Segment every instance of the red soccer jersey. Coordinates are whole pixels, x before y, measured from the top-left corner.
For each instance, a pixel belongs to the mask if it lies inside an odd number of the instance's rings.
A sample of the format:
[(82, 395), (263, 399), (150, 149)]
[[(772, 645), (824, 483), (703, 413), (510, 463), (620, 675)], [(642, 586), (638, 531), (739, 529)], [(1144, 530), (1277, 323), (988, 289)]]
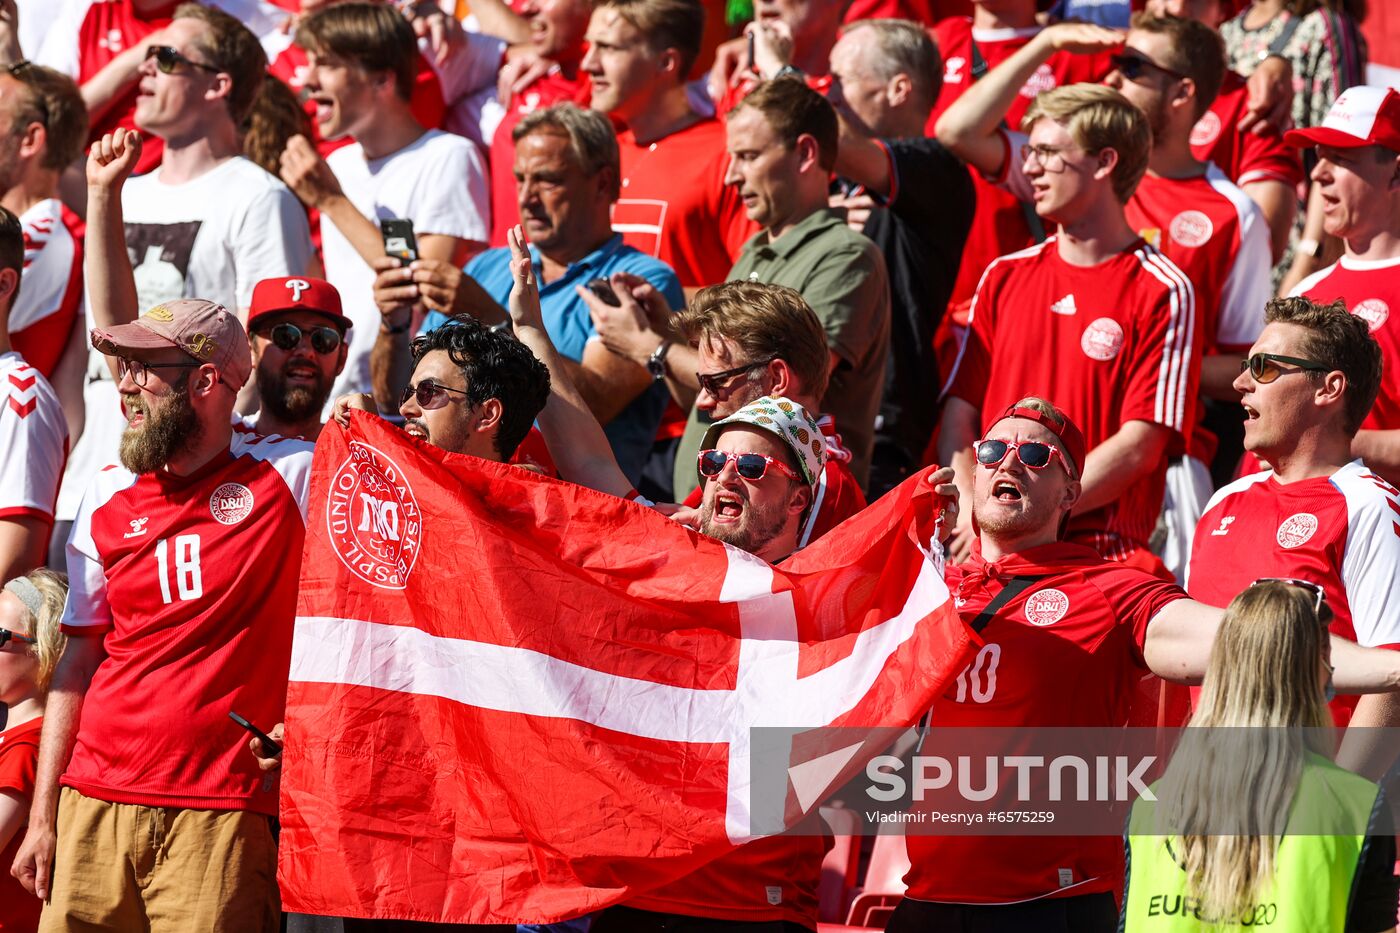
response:
[(83, 222), (57, 199), (46, 199), (33, 206), (20, 217), (23, 230), (24, 258), (21, 290), (11, 310), (9, 325), (12, 346), (46, 377), (51, 377), (67, 344), (68, 338), (81, 307), (83, 296)]
[(58, 398), (45, 378), (16, 351), (0, 354), (0, 453), (0, 518), (34, 518), (51, 525), (59, 486), (66, 463), (68, 443), (67, 424)]
[(87, 692), (73, 753), (62, 782), (97, 800), (153, 806), (277, 813), (277, 783), (264, 778), (247, 749), (247, 735), (226, 716), (234, 710), (265, 730), (283, 720), (312, 446), (302, 441), (234, 432), (229, 450), (187, 477), (163, 472), (135, 475), (115, 465), (98, 474), (80, 506), (67, 548), (70, 591), (62, 625), (69, 637), (102, 637), (106, 654)]
[(1214, 163), (1238, 186), (1261, 180), (1276, 180), (1292, 186), (1304, 180), (1297, 149), (1284, 145), (1281, 134), (1271, 129), (1261, 133), (1238, 131), (1238, 124), (1247, 111), (1247, 92), (1245, 79), (1234, 72), (1226, 71), (1218, 98), (1194, 127), (1189, 141), (1196, 159)]
[[(42, 717), (21, 724), (0, 733), (0, 789), (20, 796), (27, 806), (33, 795)], [(31, 894), (7, 870), (0, 879), (0, 931), (37, 931), (43, 901)], [(25, 835), (26, 824), (21, 824), (0, 855), (3, 864), (12, 865)]]
[[(972, 171), (977, 207), (948, 308), (960, 324), (983, 270), (996, 258), (1023, 248), (1034, 242), (1022, 203)], [(973, 30), (971, 18), (955, 17), (938, 22), (933, 32), (945, 66), (942, 88), (925, 130), (930, 137), (938, 118), (972, 84), (973, 42), (990, 70), (1003, 62), (1038, 34), (1039, 27), (1016, 30)], [(1005, 117), (1008, 126), (1017, 131), (1032, 99), (1039, 93), (1064, 85), (1098, 80), (1109, 71), (1107, 56), (1056, 53), (1027, 80)]]
[(621, 161), (621, 195), (612, 208), (613, 230), (623, 234), (625, 243), (673, 267), (683, 287), (700, 287), (725, 281), (744, 243), (760, 229), (747, 215), (735, 188), (724, 183), (728, 162), (724, 123), (714, 118), (706, 118), (648, 145), (640, 147), (631, 132), (624, 130), (618, 137)]
[(1345, 256), (1335, 264), (1303, 280), (1291, 294), (1326, 303), (1339, 299), (1344, 300), (1351, 313), (1366, 320), (1382, 351), (1384, 377), (1378, 396), (1362, 426), (1363, 429), (1400, 429), (1400, 357), (1400, 320), (1390, 321), (1393, 312), (1400, 312), (1400, 259), (1365, 261)]
[(512, 138), (513, 129), (527, 113), (569, 100), (586, 108), (591, 95), (591, 88), (585, 72), (579, 72), (577, 79), (569, 80), (557, 68), (514, 97), (512, 104), (492, 136), (490, 152), (492, 228), (490, 246), (495, 247), (505, 246), (507, 230), (520, 222), (517, 185), (514, 176), (514, 162), (515, 144)]
[[(1176, 449), (1183, 449), (1185, 432), (1193, 422), (1200, 369), (1194, 291), (1186, 276), (1157, 249), (1142, 241), (1098, 266), (1076, 267), (1062, 260), (1053, 235), (1046, 242), (995, 261), (986, 271), (973, 302), (968, 332), (944, 393), (969, 401), (986, 418), (1028, 395), (1043, 396), (1062, 408), (1083, 430), (1090, 452), (1134, 419), (1164, 425), (1177, 434)], [(1150, 475), (1139, 480), (1114, 503), (1071, 520), (1069, 538), (1091, 546), (1109, 560), (1125, 560), (1146, 546), (1162, 506), (1166, 460)]]
[[(1329, 476), (1281, 484), (1271, 472), (1254, 473), (1217, 490), (1196, 529), (1187, 583), (1190, 594), (1200, 602), (1223, 608), (1255, 579), (1268, 577), (1304, 579), (1322, 585), (1334, 616), (1330, 631), (1364, 646), (1400, 649), (1400, 620), (1393, 608), (1393, 590), (1400, 573), (1400, 493), (1356, 460)], [(1335, 719), (1344, 726), (1359, 698), (1340, 695), (1331, 705)]]
[[(1059, 542), (1010, 555), (992, 565), (984, 562), (978, 549), (966, 564), (948, 567), (947, 581), (962, 619), (970, 624), (1012, 576), (1042, 577), (1000, 610), (981, 632), (982, 648), (931, 713), (932, 735), (951, 728), (1120, 727), (1128, 723), (1136, 686), (1147, 670), (1142, 651), (1150, 621), (1167, 605), (1186, 596), (1180, 589), (1138, 570), (1105, 561), (1088, 548)], [(1122, 891), (1123, 850), (1121, 837), (908, 836), (910, 864), (907, 896), (920, 900), (968, 903), (1010, 903), (1046, 896)]]
[[(866, 507), (867, 501), (849, 466), (853, 454), (844, 447), (832, 416), (825, 413), (818, 418), (818, 424), (826, 440), (827, 460), (815, 491), (814, 505), (808, 516), (798, 540), (798, 548), (804, 547)], [(683, 504), (691, 508), (699, 508), (703, 497), (703, 485), (693, 489)]]

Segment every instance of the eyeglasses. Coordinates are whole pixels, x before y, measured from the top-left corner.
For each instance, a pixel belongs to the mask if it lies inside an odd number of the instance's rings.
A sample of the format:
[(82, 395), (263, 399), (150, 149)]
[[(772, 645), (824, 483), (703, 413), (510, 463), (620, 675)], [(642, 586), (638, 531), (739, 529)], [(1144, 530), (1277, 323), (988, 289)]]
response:
[(1325, 602), (1325, 592), (1322, 586), (1314, 582), (1293, 578), (1261, 578), (1251, 582), (1250, 587), (1268, 583), (1277, 583), (1296, 587), (1306, 590), (1314, 596), (1314, 611), (1320, 618), (1322, 609)]
[(1110, 63), (1112, 68), (1118, 71), (1128, 80), (1136, 82), (1144, 75), (1147, 69), (1151, 69), (1167, 75), (1176, 80), (1182, 80), (1188, 76), (1165, 67), (1141, 55), (1119, 53), (1110, 56)]
[(342, 339), (340, 332), (334, 328), (327, 326), (319, 326), (304, 330), (296, 325), (285, 322), (273, 326), (265, 332), (265, 336), (281, 350), (290, 351), (297, 348), (304, 337), (309, 337), (311, 346), (316, 353), (323, 355), (331, 353), (340, 346)]
[(710, 478), (718, 476), (729, 462), (734, 462), (737, 473), (745, 480), (754, 481), (761, 480), (766, 474), (769, 467), (775, 468), (789, 478), (795, 480), (800, 479), (797, 473), (788, 465), (777, 459), (756, 453), (732, 453), (711, 449), (699, 451), (697, 468), (701, 477)]
[[(1301, 372), (1329, 372), (1332, 368), (1315, 361), (1288, 356), (1260, 352), (1252, 355), (1241, 362), (1241, 372), (1249, 371), (1256, 383), (1269, 384), (1281, 376)], [(1278, 367), (1276, 363), (1284, 363), (1298, 368), (1290, 370), (1285, 370)]]
[(158, 369), (190, 369), (197, 368), (203, 364), (196, 361), (173, 363), (148, 363), (141, 361), (122, 357), (118, 357), (118, 381), (130, 374), (135, 386), (142, 388), (146, 386), (149, 370)]
[[(1058, 147), (1050, 146), (1023, 144), (1020, 148), (1020, 154), (1023, 164), (1032, 159), (1047, 172), (1054, 173), (1061, 173), (1067, 168), (1063, 153), (1080, 148), (1075, 146)], [(1079, 150), (1087, 153), (1092, 150)]]
[(712, 396), (718, 397), (724, 390), (727, 383), (735, 377), (749, 372), (757, 368), (771, 363), (778, 357), (770, 357), (720, 372), (707, 374), (696, 373), (696, 379), (702, 389)]
[(25, 644), (32, 645), (37, 643), (36, 639), (5, 629), (0, 629), (0, 648), (2, 648), (11, 641), (19, 642)]
[(207, 71), (211, 73), (217, 73), (222, 70), (214, 66), (194, 61), (184, 56), (175, 47), (151, 45), (147, 49), (145, 56), (147, 60), (154, 58), (158, 69), (162, 74), (175, 74), (178, 65), (182, 64)]
[(467, 391), (455, 389), (441, 385), (430, 379), (424, 379), (415, 386), (411, 385), (405, 388), (400, 399), (400, 409), (408, 402), (410, 398), (415, 398), (419, 407), (424, 410), (434, 410), (442, 407), (448, 402), (448, 393), (464, 396), (469, 395)]
[(1056, 446), (1038, 442), (1028, 442), (1016, 443), (990, 439), (985, 439), (976, 442), (974, 446), (977, 462), (984, 466), (992, 467), (1000, 464), (1013, 449), (1016, 453), (1018, 460), (1029, 469), (1040, 470), (1046, 468), (1052, 455), (1058, 456), (1067, 474), (1071, 472), (1063, 455)]

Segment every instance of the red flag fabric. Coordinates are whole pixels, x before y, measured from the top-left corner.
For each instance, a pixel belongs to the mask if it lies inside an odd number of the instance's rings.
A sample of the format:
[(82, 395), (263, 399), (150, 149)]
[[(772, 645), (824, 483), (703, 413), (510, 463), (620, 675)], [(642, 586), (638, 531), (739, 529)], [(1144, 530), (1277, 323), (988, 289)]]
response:
[[(920, 474), (779, 567), (686, 529), (641, 505), (522, 470), (440, 451), (371, 416), (356, 413), (348, 431), (328, 424), (317, 447), (287, 708), (279, 876), (285, 909), (315, 914), (473, 923), (548, 922), (593, 911), (681, 876), (751, 838), (749, 743), (751, 727), (904, 726), (915, 722), (967, 661), (975, 637), (954, 614), (937, 559), (926, 551), (940, 502)], [(833, 788), (864, 764), (859, 755), (831, 782)]]

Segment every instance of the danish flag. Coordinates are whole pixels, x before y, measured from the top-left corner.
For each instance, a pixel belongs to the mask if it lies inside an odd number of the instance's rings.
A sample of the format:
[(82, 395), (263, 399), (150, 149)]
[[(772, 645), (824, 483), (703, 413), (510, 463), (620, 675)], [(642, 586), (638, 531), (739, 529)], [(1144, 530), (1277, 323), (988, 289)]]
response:
[[(750, 810), (750, 744), (753, 728), (912, 725), (968, 661), (975, 638), (954, 613), (941, 573), (941, 548), (929, 544), (941, 507), (923, 472), (779, 567), (691, 531), (640, 505), (515, 468), (451, 454), (409, 438), (376, 418), (356, 412), (349, 431), (328, 424), (317, 447), (288, 697), (279, 872), (286, 909), (315, 914), (473, 923), (544, 922), (581, 915), (674, 880), (754, 837), (772, 816)], [(404, 504), (403, 541), (417, 540), (416, 556), (404, 556), (401, 542), (377, 541), (373, 518), (361, 526), (354, 470), (373, 462), (376, 494)], [(788, 787), (787, 825), (820, 802), (813, 787)], [(830, 777), (833, 789), (880, 749), (872, 746)], [(400, 569), (393, 585), (375, 583), (376, 553)]]

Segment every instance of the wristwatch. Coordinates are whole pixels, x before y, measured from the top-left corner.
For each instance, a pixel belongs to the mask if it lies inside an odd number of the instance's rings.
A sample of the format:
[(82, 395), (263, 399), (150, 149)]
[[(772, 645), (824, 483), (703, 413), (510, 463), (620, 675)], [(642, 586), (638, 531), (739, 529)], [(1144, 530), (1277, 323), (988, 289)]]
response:
[(650, 356), (646, 364), (646, 368), (651, 375), (654, 382), (663, 380), (666, 374), (665, 359), (671, 345), (671, 341), (663, 341)]

